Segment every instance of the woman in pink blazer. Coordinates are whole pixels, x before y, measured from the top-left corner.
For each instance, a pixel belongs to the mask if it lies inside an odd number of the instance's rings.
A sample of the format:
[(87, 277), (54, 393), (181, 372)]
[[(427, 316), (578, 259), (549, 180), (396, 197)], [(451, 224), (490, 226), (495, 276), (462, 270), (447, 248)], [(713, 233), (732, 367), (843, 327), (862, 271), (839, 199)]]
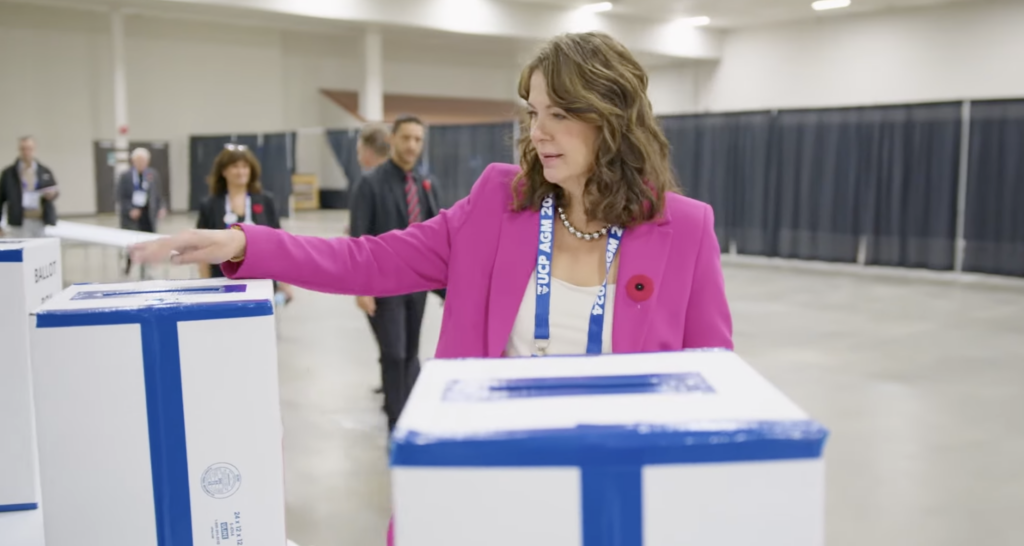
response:
[[(712, 211), (709, 205), (678, 195), (669, 164), (669, 148), (646, 97), (647, 75), (626, 48), (604, 34), (588, 33), (557, 36), (523, 72), (519, 91), (527, 106), (520, 145), (521, 167), (495, 163), (486, 168), (469, 195), (431, 220), (376, 237), (322, 239), (295, 235), (262, 226), (246, 225), (222, 231), (190, 231), (135, 247), (132, 253), (141, 260), (158, 261), (173, 253), (177, 263), (219, 263), (229, 278), (269, 278), (321, 292), (381, 297), (448, 288), (437, 358), (520, 356), (535, 354), (669, 351), (690, 348), (732, 348), (730, 314), (725, 295)], [(550, 195), (553, 206), (542, 206)]]
[(437, 358), (671, 351), (692, 348), (732, 348), (731, 327), (711, 207), (678, 194), (669, 163), (669, 147), (646, 97), (647, 75), (628, 50), (605, 34), (567, 34), (553, 39), (523, 71), (518, 93), (527, 103), (519, 144), (521, 166), (492, 164), (485, 170), (467, 197), (428, 221), (375, 237), (325, 239), (297, 236), (262, 226), (244, 225), (221, 231), (192, 231), (133, 247), (133, 260), (156, 262), (172, 255), (177, 263), (218, 263), (229, 278), (269, 278), (323, 292), (380, 297), (448, 288)]

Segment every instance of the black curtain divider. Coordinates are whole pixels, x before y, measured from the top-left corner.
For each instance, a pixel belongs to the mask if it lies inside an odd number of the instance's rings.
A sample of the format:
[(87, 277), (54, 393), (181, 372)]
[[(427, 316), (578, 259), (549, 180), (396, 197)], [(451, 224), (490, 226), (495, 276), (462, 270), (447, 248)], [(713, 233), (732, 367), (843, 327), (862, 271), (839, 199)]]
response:
[(356, 146), (360, 132), (356, 129), (343, 129), (341, 130), (329, 130), (325, 132), (327, 140), (334, 154), (335, 158), (349, 182), (348, 190), (351, 191), (362, 175), (362, 169), (358, 162)]
[(776, 214), (778, 223), (766, 222), (765, 243), (758, 253), (741, 242), (739, 252), (804, 259), (843, 262), (857, 261), (861, 236), (867, 237), (865, 263), (950, 270), (953, 259), (960, 130), (960, 104), (950, 104), (818, 110), (782, 111), (775, 116), (769, 144), (768, 180), (762, 193), (746, 179), (738, 189), (737, 209), (740, 222), (748, 221), (749, 211), (739, 204), (751, 199), (754, 211), (763, 206), (766, 219)]
[[(774, 245), (775, 255), (782, 257), (841, 262), (856, 262), (859, 241), (856, 215), (857, 153), (857, 110), (780, 111), (775, 117), (769, 149), (768, 176), (765, 207), (775, 207), (777, 232), (767, 234), (770, 250)], [(778, 239), (769, 241), (773, 234)]]
[(975, 102), (971, 104), (970, 131), (970, 147), (965, 222), (965, 240), (964, 269), (968, 271), (1007, 275), (1024, 276), (1024, 199), (1024, 100)]
[(764, 253), (768, 251), (765, 234), (772, 231), (772, 207), (765, 204), (773, 202), (765, 192), (769, 138), (772, 116), (767, 112), (752, 113), (670, 116), (661, 118), (662, 127), (671, 147), (671, 162), (685, 195), (709, 204), (714, 208), (716, 233), (722, 251), (728, 249), (730, 240), (736, 240), (739, 247), (750, 253)]
[(950, 270), (954, 267), (954, 249), (961, 126), (961, 104), (947, 103), (858, 109), (860, 131), (857, 158), (861, 233), (868, 236), (866, 264)]
[(288, 205), (290, 196), (292, 192), (291, 181), (295, 163), (295, 133), (262, 134), (262, 144), (258, 149), (258, 155), (262, 169), (262, 184), (265, 190), (273, 195), (279, 217), (288, 217), (290, 212)]
[(437, 186), (441, 201), (441, 207), (446, 208), (469, 194), (471, 188), (488, 164), (495, 163), (513, 163), (514, 144), (513, 140), (514, 126), (511, 122), (452, 126), (429, 126), (427, 138), (426, 165), (432, 179)]

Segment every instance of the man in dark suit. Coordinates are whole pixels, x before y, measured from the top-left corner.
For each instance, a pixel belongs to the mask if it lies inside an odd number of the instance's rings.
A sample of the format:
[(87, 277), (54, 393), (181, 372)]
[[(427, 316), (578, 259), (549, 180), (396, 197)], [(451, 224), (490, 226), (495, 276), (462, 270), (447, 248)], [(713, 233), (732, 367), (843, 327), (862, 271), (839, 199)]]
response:
[[(388, 160), (390, 156), (390, 135), (387, 126), (382, 123), (370, 123), (363, 126), (360, 130), (356, 146), (357, 161), (363, 175), (374, 169)], [(360, 180), (362, 176), (350, 181), (350, 194), (353, 198), (349, 201), (354, 200), (354, 196)], [(345, 228), (345, 235), (351, 235), (351, 224)]]
[[(412, 224), (430, 219), (439, 213), (436, 191), (429, 182), (414, 170), (423, 150), (425, 127), (417, 117), (403, 115), (395, 121), (390, 134), (391, 153), (388, 160), (363, 175), (355, 190), (351, 208), (351, 235), (356, 238), (365, 235), (379, 235), (391, 230), (407, 228)], [(360, 298), (359, 305), (368, 315), (380, 348), (383, 383), (389, 430), (393, 429), (419, 373), (420, 365), (418, 356), (420, 332), (427, 293), (417, 293), (387, 298)]]
[(38, 162), (35, 157), (35, 141), (31, 136), (19, 138), (19, 157), (13, 164), (0, 172), (0, 216), (6, 203), (6, 216), (8, 225), (15, 236), (30, 237), (43, 237), (45, 225), (54, 225), (58, 222), (54, 202), (60, 194), (56, 181), (50, 169)]
[[(149, 167), (151, 156), (149, 150), (140, 147), (132, 151), (131, 156), (132, 168), (122, 174), (118, 180), (117, 191), (120, 213), (120, 227), (124, 229), (155, 233), (158, 220), (166, 216), (167, 209), (162, 196), (162, 182), (159, 172)], [(132, 261), (128, 258), (125, 274), (130, 272)]]

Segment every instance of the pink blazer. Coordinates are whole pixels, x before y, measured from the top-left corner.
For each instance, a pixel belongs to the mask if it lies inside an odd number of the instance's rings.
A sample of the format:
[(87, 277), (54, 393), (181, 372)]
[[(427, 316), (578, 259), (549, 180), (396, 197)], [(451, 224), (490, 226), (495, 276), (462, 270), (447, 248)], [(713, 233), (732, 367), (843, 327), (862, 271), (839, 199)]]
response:
[[(246, 260), (221, 264), (228, 278), (270, 278), (320, 292), (356, 295), (389, 296), (444, 288), (448, 288), (436, 357), (501, 357), (535, 265), (539, 227), (539, 212), (512, 212), (512, 182), (520, 168), (506, 164), (490, 164), (466, 197), (431, 220), (375, 237), (327, 239), (294, 235), (263, 226), (244, 225), (247, 241)], [(615, 353), (672, 351), (687, 348), (733, 348), (731, 317), (726, 299), (711, 206), (670, 193), (663, 218), (626, 230), (621, 245), (613, 318), (612, 347)], [(635, 289), (638, 282), (644, 285), (642, 292)]]

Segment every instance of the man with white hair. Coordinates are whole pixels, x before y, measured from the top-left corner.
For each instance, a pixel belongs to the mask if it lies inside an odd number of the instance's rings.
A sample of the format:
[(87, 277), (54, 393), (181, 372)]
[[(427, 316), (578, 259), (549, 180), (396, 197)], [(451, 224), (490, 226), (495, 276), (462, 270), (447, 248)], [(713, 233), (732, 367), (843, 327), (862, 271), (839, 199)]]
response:
[[(161, 177), (157, 171), (149, 167), (151, 155), (147, 148), (137, 147), (131, 153), (132, 168), (122, 174), (119, 179), (117, 187), (117, 194), (120, 207), (120, 228), (155, 233), (158, 220), (166, 216), (167, 209), (162, 197), (161, 186)], [(131, 262), (129, 258), (125, 272), (126, 276), (130, 271)]]
[(14, 164), (0, 172), (0, 216), (2, 216), (6, 205), (6, 220), (12, 235), (23, 237), (43, 237), (45, 225), (56, 225), (57, 215), (54, 203), (59, 194), (57, 184), (52, 172), (35, 158), (35, 140), (30, 135), (19, 139), (19, 155)]

